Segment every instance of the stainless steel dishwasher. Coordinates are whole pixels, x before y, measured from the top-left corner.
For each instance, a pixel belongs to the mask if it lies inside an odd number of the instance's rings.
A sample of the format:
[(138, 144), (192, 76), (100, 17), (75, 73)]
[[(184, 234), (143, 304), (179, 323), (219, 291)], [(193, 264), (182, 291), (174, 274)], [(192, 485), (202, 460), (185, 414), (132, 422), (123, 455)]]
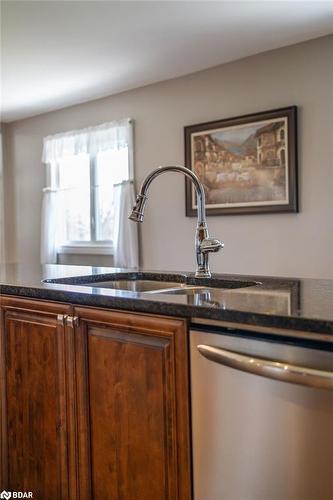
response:
[[(333, 500), (333, 352), (268, 340), (258, 340), (254, 332), (250, 338), (230, 334), (226, 329), (224, 335), (193, 329), (190, 334), (191, 348), (191, 375), (194, 499), (199, 500)], [(262, 375), (253, 374), (260, 371)]]

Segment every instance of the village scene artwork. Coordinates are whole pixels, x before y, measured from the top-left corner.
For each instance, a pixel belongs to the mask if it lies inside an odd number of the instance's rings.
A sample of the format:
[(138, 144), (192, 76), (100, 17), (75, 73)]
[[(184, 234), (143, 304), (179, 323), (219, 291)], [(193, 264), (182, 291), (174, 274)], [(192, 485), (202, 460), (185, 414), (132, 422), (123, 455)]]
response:
[(191, 138), (192, 168), (203, 183), (206, 195), (207, 208), (212, 207), (240, 207), (281, 204), (288, 203), (288, 166), (287, 119), (282, 117), (271, 120), (267, 120), (202, 132), (193, 133)]

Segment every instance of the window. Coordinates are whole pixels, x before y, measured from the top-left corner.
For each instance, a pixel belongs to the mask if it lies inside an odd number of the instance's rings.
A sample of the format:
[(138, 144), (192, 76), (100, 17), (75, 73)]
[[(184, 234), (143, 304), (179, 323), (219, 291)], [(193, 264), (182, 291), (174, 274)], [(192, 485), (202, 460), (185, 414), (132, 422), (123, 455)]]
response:
[[(133, 223), (130, 228), (123, 222), (135, 199), (133, 180), (133, 123), (130, 118), (107, 123), (94, 127), (62, 133), (44, 138), (42, 160), (46, 168), (46, 185), (43, 191), (43, 198), (41, 220), (41, 260), (42, 264), (57, 263), (59, 253), (113, 254), (115, 265), (126, 267), (138, 267), (138, 251), (137, 236), (134, 232)], [(131, 234), (132, 245), (123, 244), (128, 234)]]
[(124, 147), (117, 150), (108, 150), (100, 152), (95, 155), (84, 153), (65, 157), (52, 166), (57, 172), (59, 198), (58, 199), (58, 235), (60, 244), (67, 246), (89, 246), (107, 244), (111, 244), (113, 239), (114, 209), (113, 188), (115, 184), (129, 179), (128, 148)]

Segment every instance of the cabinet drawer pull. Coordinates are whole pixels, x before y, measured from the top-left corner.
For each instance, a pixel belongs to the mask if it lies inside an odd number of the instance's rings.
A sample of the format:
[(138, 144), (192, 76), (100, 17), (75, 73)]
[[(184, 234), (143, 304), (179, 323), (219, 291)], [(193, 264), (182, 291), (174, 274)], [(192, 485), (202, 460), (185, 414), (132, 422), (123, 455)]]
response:
[(306, 367), (289, 364), (282, 361), (265, 359), (251, 356), (228, 350), (206, 345), (198, 345), (197, 347), (201, 355), (214, 362), (245, 372), (281, 381), (312, 387), (329, 389), (333, 390), (333, 372), (308, 368)]

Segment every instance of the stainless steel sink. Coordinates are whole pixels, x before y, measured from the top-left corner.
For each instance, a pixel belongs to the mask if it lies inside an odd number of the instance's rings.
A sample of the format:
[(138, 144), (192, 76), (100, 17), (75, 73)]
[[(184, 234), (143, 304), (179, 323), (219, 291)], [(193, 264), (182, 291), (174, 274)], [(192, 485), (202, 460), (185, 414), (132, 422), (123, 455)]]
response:
[(135, 281), (127, 280), (120, 280), (118, 281), (112, 281), (87, 283), (82, 286), (88, 286), (100, 288), (105, 288), (119, 290), (125, 290), (148, 294), (156, 294), (160, 293), (167, 294), (180, 294), (193, 295), (193, 294), (212, 289), (211, 287), (204, 286), (190, 285), (183, 283), (160, 281), (139, 280)]
[(104, 288), (120, 290), (126, 290), (135, 292), (146, 293), (156, 293), (163, 289), (172, 289), (187, 286), (184, 284), (175, 282), (161, 281), (156, 281), (140, 279), (136, 280), (129, 280), (121, 279), (119, 280), (102, 281), (98, 282), (94, 281), (89, 283), (82, 283), (82, 286), (87, 286), (96, 288)]
[(213, 287), (201, 286), (188, 285), (184, 284), (184, 285), (180, 286), (162, 289), (158, 290), (154, 290), (145, 292), (145, 293), (152, 294), (163, 293), (161, 294), (182, 295), (193, 295), (206, 293), (211, 291), (215, 291), (217, 290), (216, 286), (214, 289)]
[(47, 283), (64, 284), (74, 286), (109, 289), (116, 290), (147, 294), (195, 295), (219, 289), (221, 290), (236, 289), (258, 285), (260, 283), (253, 281), (243, 281), (235, 279), (226, 279), (215, 277), (204, 279), (200, 279), (182, 274), (172, 274), (140, 272), (125, 272), (123, 273), (105, 274), (99, 275), (57, 279), (43, 280)]

